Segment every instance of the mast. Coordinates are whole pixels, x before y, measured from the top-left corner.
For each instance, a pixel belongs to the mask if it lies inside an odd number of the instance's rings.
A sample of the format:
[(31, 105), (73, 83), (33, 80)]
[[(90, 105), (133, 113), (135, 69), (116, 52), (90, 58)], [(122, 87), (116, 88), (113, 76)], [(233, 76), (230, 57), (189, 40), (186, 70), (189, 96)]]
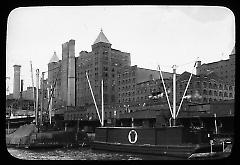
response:
[[(50, 102), (49, 115), (50, 125), (52, 120), (52, 118), (51, 120), (52, 112), (52, 102), (53, 100), (51, 96), (50, 98)], [(51, 84), (51, 91), (53, 89)]]
[(41, 84), (42, 87), (41, 92), (42, 90), (41, 94), (42, 92), (41, 99), (41, 106), (40, 119), (40, 125), (44, 124), (43, 123), (43, 108), (44, 94), (44, 72), (42, 72), (42, 77), (41, 82), (42, 86)]
[[(176, 67), (178, 66), (174, 65), (173, 66), (173, 94), (173, 108), (171, 111), (171, 106), (169, 101), (166, 89), (163, 78), (160, 67), (158, 64), (159, 71), (161, 72), (159, 72), (163, 83), (164, 88), (168, 103), (171, 114), (173, 121), (173, 126), (176, 126), (176, 119), (178, 115), (180, 109), (184, 98), (185, 98), (185, 95), (191, 80), (193, 73), (193, 71), (192, 72), (190, 76), (186, 87), (179, 106), (177, 112), (176, 109)], [(196, 60), (194, 66), (193, 70), (196, 66), (197, 61)], [(171, 121), (171, 118), (170, 119)]]
[(35, 92), (34, 85), (33, 74), (32, 65), (32, 61), (30, 61), (31, 74), (32, 84), (33, 93), (33, 97), (34, 103), (33, 101), (34, 104), (34, 108), (35, 106), (35, 94), (34, 90)]
[(176, 126), (176, 65), (173, 65), (173, 126)]
[(215, 129), (215, 133), (218, 134), (217, 124), (216, 117), (217, 117), (215, 112), (214, 117), (214, 121)]
[(49, 107), (48, 105), (49, 115), (49, 122), (51, 125), (51, 118), (52, 104), (52, 99), (51, 95), (52, 85), (46, 89), (49, 91), (47, 91), (48, 95), (48, 102), (50, 102)]
[[(9, 95), (9, 83), (7, 81), (6, 85), (7, 84), (6, 94)], [(6, 77), (6, 81), (11, 79), (10, 78), (10, 77)]]
[(102, 122), (101, 126), (103, 127), (104, 125), (104, 103), (103, 90), (103, 81), (102, 79), (101, 84), (102, 98)]
[(39, 85), (39, 69), (36, 69), (36, 102), (35, 113), (35, 117), (36, 125), (38, 125), (38, 103), (39, 105), (38, 101), (38, 97), (39, 91), (38, 93)]

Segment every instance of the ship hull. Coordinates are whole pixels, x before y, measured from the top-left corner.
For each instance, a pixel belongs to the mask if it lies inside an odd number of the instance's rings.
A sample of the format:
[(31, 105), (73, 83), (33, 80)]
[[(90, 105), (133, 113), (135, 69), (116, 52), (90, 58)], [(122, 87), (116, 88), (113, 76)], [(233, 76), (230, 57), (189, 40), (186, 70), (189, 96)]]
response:
[(101, 150), (115, 151), (120, 152), (126, 152), (144, 154), (159, 155), (187, 158), (198, 149), (205, 146), (209, 144), (203, 142), (204, 140), (204, 135), (201, 133), (189, 133), (182, 127), (169, 127), (153, 128), (131, 127), (102, 127), (96, 128), (95, 133), (95, 138), (92, 144), (92, 149)]
[(142, 154), (147, 154), (152, 155), (165, 156), (183, 158), (187, 158), (200, 146), (196, 145), (140, 145), (124, 144), (110, 143), (104, 142), (100, 142), (94, 141), (92, 145), (92, 148), (96, 150), (103, 150), (119, 152), (124, 152)]

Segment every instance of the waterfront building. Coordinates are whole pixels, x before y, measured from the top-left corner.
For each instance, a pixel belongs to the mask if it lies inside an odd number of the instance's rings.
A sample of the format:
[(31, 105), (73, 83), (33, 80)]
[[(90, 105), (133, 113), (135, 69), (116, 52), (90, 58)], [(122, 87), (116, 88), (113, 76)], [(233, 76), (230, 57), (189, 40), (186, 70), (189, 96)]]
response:
[(57, 55), (55, 51), (54, 53), (48, 64), (48, 88), (54, 87), (53, 94), (53, 99), (52, 97), (53, 103), (53, 108), (57, 108), (62, 106), (63, 104), (62, 97), (61, 93), (62, 95), (61, 89), (62, 91), (61, 84), (61, 77), (62, 79), (61, 72), (62, 68), (60, 67), (62, 66), (61, 64), (62, 60), (59, 60), (58, 56)]
[(93, 100), (90, 92), (89, 85), (87, 81), (85, 72), (87, 72), (93, 90), (97, 105), (101, 105), (101, 81), (103, 78), (104, 88), (103, 90), (104, 104), (115, 104), (117, 101), (117, 93), (116, 86), (117, 70), (122, 67), (131, 65), (130, 53), (125, 52), (115, 49), (111, 48), (111, 44), (101, 30), (101, 31), (92, 46), (92, 51), (90, 52), (85, 51), (81, 51), (76, 59), (76, 90), (77, 96), (76, 98), (77, 106), (86, 106), (93, 105)]
[[(98, 116), (96, 110), (85, 73), (87, 72), (99, 111), (101, 108), (102, 95), (101, 90), (101, 81), (103, 78), (104, 86), (104, 103), (105, 119), (118, 117), (122, 114), (142, 110), (147, 106), (151, 105), (151, 109), (158, 109), (161, 104), (166, 108), (167, 107), (167, 102), (162, 82), (160, 78), (159, 71), (138, 67), (137, 65), (131, 66), (131, 58), (129, 53), (114, 49), (102, 30), (101, 31), (93, 44), (91, 52), (83, 51), (80, 52), (78, 57), (74, 57), (75, 51), (75, 41), (72, 40), (62, 45), (62, 60), (59, 60), (55, 52), (48, 65), (48, 85), (53, 85), (56, 80), (56, 85), (54, 91), (53, 106), (64, 109), (64, 120), (79, 120), (83, 119), (94, 120), (98, 120)], [(213, 101), (230, 100), (235, 98), (234, 85), (230, 85), (217, 76), (215, 73), (205, 74), (200, 74), (200, 70), (197, 75), (193, 75), (189, 88), (186, 94), (187, 96), (191, 95), (190, 101), (196, 101), (202, 103), (208, 103)], [(182, 74), (177, 76), (177, 103), (179, 104), (191, 73), (185, 72)], [(171, 105), (172, 105), (172, 73), (162, 72)], [(65, 111), (68, 101), (67, 97), (71, 95), (71, 100), (75, 100), (75, 106)], [(75, 85), (69, 78), (75, 77)], [(71, 61), (69, 54), (75, 59)], [(200, 62), (198, 62), (198, 70), (200, 67)], [(69, 81), (72, 84), (69, 86)], [(72, 94), (69, 89), (71, 88)], [(74, 65), (71, 69), (70, 67)]]
[[(215, 74), (214, 72), (207, 75), (203, 74), (197, 75), (193, 75), (188, 88), (187, 92), (185, 96), (189, 96), (189, 100), (191, 100), (195, 102), (206, 103), (212, 102), (214, 101), (233, 100), (235, 97), (235, 86), (229, 84), (225, 81), (218, 77), (216, 73)], [(177, 81), (177, 98), (181, 98), (183, 94), (187, 84), (190, 74), (189, 72), (183, 72), (179, 77)]]
[[(134, 104), (143, 103), (143, 102), (148, 100), (150, 95), (154, 92), (158, 92), (159, 91), (163, 92), (161, 81), (155, 81), (160, 78), (159, 71), (155, 70), (153, 70), (137, 67), (137, 65), (129, 67), (125, 67), (120, 70), (119, 71), (117, 79), (118, 93), (118, 103), (121, 104), (125, 104), (129, 105), (130, 104)], [(172, 73), (164, 72), (162, 72), (163, 76), (163, 78), (167, 80), (172, 79)]]
[(22, 91), (22, 98), (28, 100), (34, 100), (33, 97), (33, 90), (34, 92), (34, 98), (36, 98), (36, 87), (32, 88), (34, 87), (27, 87), (27, 90)]
[[(215, 127), (214, 123), (216, 122), (218, 133), (224, 133), (233, 134), (233, 127), (234, 123), (233, 122), (235, 105), (234, 107), (234, 100), (226, 100), (224, 101), (220, 101), (208, 103), (192, 103), (185, 105), (183, 109), (179, 113), (177, 120), (178, 123), (183, 125), (187, 128), (192, 127), (204, 127), (210, 132), (215, 132)], [(136, 111), (132, 113), (128, 113), (120, 114), (118, 118), (118, 125), (120, 122), (122, 126), (131, 126), (131, 119), (134, 118), (134, 126), (151, 127), (156, 127), (170, 124), (169, 123), (169, 119), (171, 115), (168, 107), (164, 107), (152, 108), (145, 109), (140, 111)], [(214, 117), (216, 114), (216, 118)]]
[(222, 60), (210, 63), (202, 64), (201, 65), (201, 61), (198, 61), (197, 67), (196, 69), (196, 73), (197, 75), (204, 74), (208, 74), (212, 72), (216, 73), (219, 77), (221, 79), (228, 83), (228, 84), (235, 85), (235, 47), (234, 47), (230, 55), (229, 54), (229, 59), (225, 60)]

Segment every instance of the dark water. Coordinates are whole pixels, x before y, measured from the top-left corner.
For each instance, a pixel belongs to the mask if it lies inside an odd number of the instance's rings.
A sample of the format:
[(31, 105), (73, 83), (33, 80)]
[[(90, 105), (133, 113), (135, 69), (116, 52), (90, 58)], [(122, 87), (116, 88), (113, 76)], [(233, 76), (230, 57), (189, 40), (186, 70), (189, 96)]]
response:
[(13, 148), (8, 148), (8, 152), (14, 157), (19, 159), (30, 160), (172, 160), (176, 158), (168, 157), (157, 156), (145, 155), (141, 155), (125, 153), (110, 152), (93, 150), (89, 148), (68, 149), (64, 149), (38, 150), (19, 149)]

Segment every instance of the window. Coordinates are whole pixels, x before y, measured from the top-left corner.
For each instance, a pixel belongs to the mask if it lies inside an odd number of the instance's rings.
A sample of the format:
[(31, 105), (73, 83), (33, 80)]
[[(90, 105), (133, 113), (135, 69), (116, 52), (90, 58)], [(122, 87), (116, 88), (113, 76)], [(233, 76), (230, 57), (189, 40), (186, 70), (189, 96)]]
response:
[(212, 88), (212, 85), (210, 81), (209, 84), (209, 88)]
[(214, 85), (214, 89), (217, 89), (217, 84), (215, 83)]
[(224, 94), (224, 97), (228, 97), (228, 93), (226, 91)]
[(204, 89), (203, 92), (204, 96), (205, 95), (207, 94), (207, 90)]
[(103, 75), (107, 78), (108, 77), (108, 73), (106, 73)]
[(205, 102), (207, 102), (207, 98), (203, 98), (203, 102), (207, 103)]
[(181, 83), (179, 87), (181, 89), (183, 89), (183, 87)]
[(207, 86), (207, 84), (204, 80), (203, 85), (205, 89)]
[(196, 83), (196, 87), (199, 88), (200, 88), (200, 81), (197, 81)]
[(227, 85), (225, 85), (224, 88), (226, 90), (228, 90)]
[(212, 90), (209, 90), (209, 95), (212, 96)]
[(219, 89), (223, 89), (223, 88), (222, 84), (219, 84)]

